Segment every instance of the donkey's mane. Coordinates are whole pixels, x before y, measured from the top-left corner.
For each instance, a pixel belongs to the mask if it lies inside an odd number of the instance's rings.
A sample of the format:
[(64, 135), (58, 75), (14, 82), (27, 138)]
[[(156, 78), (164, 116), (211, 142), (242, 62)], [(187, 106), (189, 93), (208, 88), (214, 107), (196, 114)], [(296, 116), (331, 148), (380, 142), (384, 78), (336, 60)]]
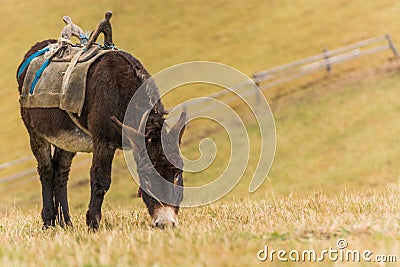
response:
[[(153, 81), (148, 81), (145, 86), (146, 97), (148, 97), (149, 102), (152, 107), (146, 126), (146, 138), (151, 138), (153, 141), (160, 137), (163, 126), (165, 122), (165, 117), (168, 113), (166, 112), (162, 103), (160, 100), (158, 88)], [(152, 77), (143, 66), (140, 61), (130, 54), (125, 52), (121, 52), (121, 54), (130, 64), (135, 74), (140, 80), (142, 84)], [(133, 94), (136, 92), (132, 92)]]

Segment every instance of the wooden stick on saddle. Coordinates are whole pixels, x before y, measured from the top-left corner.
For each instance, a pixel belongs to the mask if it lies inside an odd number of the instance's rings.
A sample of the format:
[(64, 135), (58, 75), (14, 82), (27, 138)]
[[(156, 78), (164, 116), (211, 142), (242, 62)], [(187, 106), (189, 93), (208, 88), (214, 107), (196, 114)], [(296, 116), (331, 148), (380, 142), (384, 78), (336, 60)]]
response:
[(110, 21), (110, 20), (112, 16), (112, 12), (108, 10), (105, 14), (105, 18), (99, 22), (97, 26), (90, 36), (89, 40), (86, 46), (86, 50), (90, 49), (90, 48), (96, 41), (100, 33), (104, 33), (104, 44), (106, 48), (110, 48), (114, 47), (114, 44), (112, 38), (112, 27)]

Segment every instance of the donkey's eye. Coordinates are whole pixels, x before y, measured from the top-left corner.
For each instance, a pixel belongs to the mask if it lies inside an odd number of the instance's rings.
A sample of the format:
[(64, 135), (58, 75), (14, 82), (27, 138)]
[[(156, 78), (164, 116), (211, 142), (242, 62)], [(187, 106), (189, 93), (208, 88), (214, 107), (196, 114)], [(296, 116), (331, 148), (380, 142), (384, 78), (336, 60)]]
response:
[(181, 175), (180, 173), (176, 173), (174, 177), (174, 184), (175, 186), (178, 185), (179, 179)]

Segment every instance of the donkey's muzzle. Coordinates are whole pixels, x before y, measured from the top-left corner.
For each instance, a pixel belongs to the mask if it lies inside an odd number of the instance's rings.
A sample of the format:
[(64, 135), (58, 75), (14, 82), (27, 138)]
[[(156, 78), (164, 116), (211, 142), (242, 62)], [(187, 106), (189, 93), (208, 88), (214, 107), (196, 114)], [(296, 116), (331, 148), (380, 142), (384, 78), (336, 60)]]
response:
[(178, 222), (177, 215), (175, 211), (175, 208), (170, 206), (165, 206), (157, 208), (154, 212), (153, 218), (152, 220), (153, 226), (162, 229), (169, 227), (173, 227), (177, 226)]

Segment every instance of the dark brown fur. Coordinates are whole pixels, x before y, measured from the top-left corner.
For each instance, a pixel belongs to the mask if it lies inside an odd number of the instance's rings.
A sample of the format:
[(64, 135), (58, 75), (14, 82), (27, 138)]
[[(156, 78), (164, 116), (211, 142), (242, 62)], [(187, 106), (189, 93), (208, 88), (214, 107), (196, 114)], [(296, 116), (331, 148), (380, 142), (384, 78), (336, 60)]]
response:
[[(113, 51), (102, 56), (93, 63), (88, 72), (85, 102), (81, 117), (78, 118), (80, 124), (91, 132), (93, 147), (93, 158), (90, 173), (91, 196), (88, 211), (86, 217), (86, 224), (93, 229), (98, 229), (101, 218), (101, 208), (105, 194), (110, 187), (111, 179), (111, 167), (115, 150), (122, 147), (121, 136), (113, 126), (110, 117), (115, 116), (122, 122), (127, 107), (134, 93), (144, 81), (150, 77), (140, 62), (128, 53), (120, 51)], [(43, 202), (42, 217), (45, 227), (53, 225), (58, 221), (62, 225), (72, 225), (69, 212), (67, 196), (67, 180), (72, 161), (77, 151), (68, 151), (57, 146), (48, 140), (52, 138), (57, 139), (61, 133), (83, 133), (72, 121), (66, 112), (57, 108), (21, 108), (21, 115), (30, 137), (31, 149), (38, 162), (38, 170), (42, 186), (42, 196)], [(178, 173), (180, 179), (178, 184), (183, 185), (181, 170), (169, 163), (163, 153), (160, 136), (164, 122), (164, 109), (161, 102), (157, 102), (150, 114), (146, 127), (146, 136), (148, 140), (146, 147), (151, 161), (159, 173), (171, 183)], [(142, 192), (143, 199), (151, 216), (160, 204), (146, 193)], [(56, 40), (47, 40), (35, 44), (26, 54), (23, 61), (30, 55)], [(175, 211), (179, 211), (179, 204), (182, 199), (182, 191), (176, 192), (177, 196)], [(18, 79), (18, 86), (20, 94), (26, 71)], [(56, 149), (51, 154), (51, 145)], [(181, 160), (178, 151), (177, 160)], [(139, 176), (141, 171), (137, 163)]]

